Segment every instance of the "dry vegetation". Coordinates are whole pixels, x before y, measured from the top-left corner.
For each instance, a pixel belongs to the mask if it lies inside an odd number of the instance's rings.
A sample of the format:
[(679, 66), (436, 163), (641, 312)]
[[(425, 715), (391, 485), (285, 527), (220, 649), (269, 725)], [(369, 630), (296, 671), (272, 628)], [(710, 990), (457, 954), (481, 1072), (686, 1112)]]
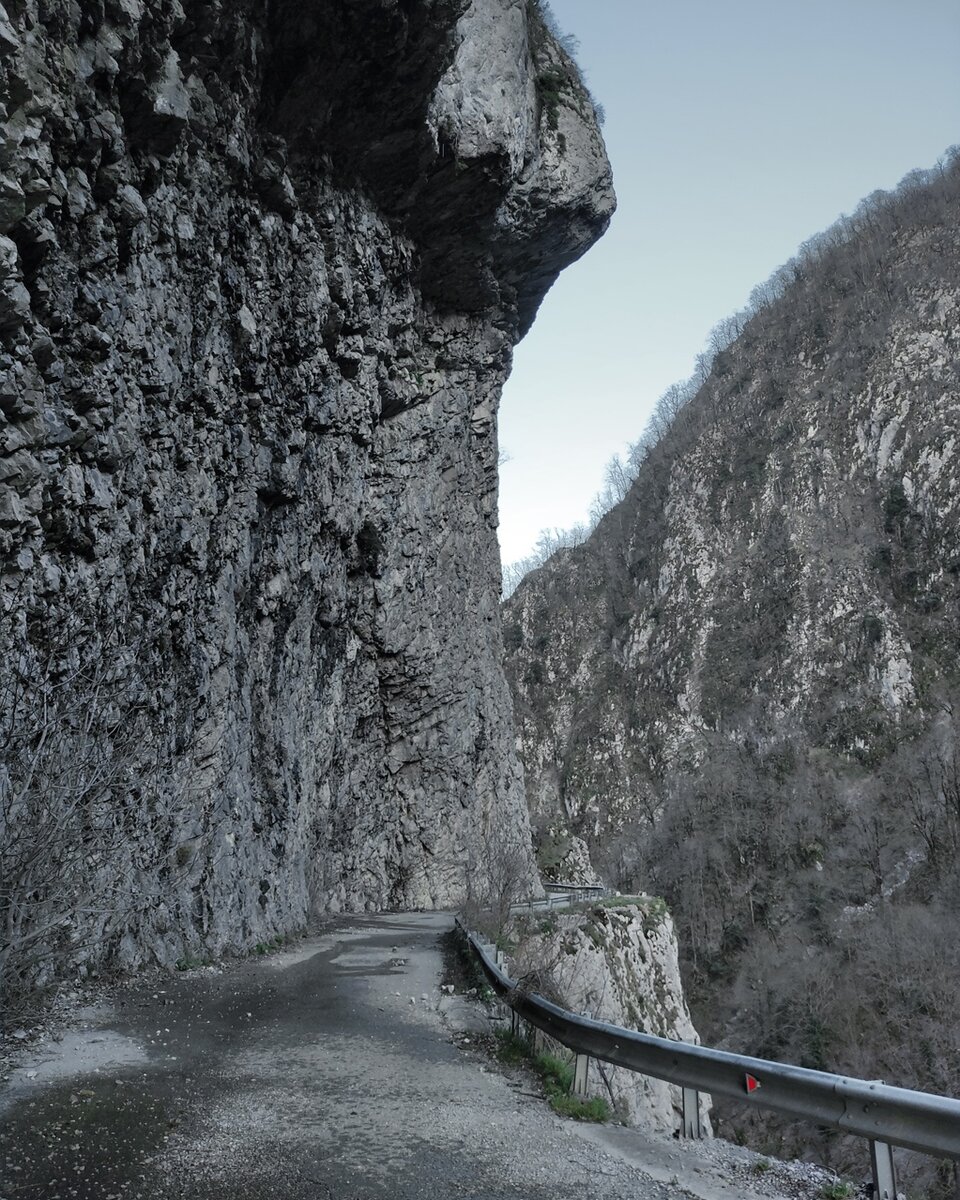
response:
[(159, 782), (162, 774), (149, 733), (152, 716), (144, 705), (136, 665), (136, 650), (111, 614), (78, 604), (70, 622), (56, 629), (41, 626), (12, 601), (3, 622), (2, 639), (10, 661), (0, 702), (0, 1016), (3, 1025), (30, 1018), (49, 985), (93, 971), (116, 945), (134, 916), (163, 897), (164, 883), (183, 867), (182, 849), (161, 837), (151, 844), (142, 834), (154, 823), (167, 828)]
[[(614, 465), (608, 499), (616, 502), (586, 542), (565, 550), (528, 578), (505, 608), (505, 639), (538, 835), (545, 845), (565, 833), (584, 836), (607, 882), (626, 890), (646, 886), (665, 895), (676, 920), (694, 1018), (705, 1040), (768, 1056), (940, 1092), (960, 1094), (960, 865), (960, 593), (957, 527), (929, 497), (904, 485), (903, 477), (957, 433), (959, 386), (955, 355), (897, 362), (888, 351), (906, 319), (914, 347), (932, 326), (956, 338), (937, 313), (955, 300), (960, 258), (960, 156), (952, 152), (936, 169), (910, 175), (894, 193), (873, 195), (756, 290), (751, 308), (720, 329), (694, 380), (666, 394), (628, 464)], [(908, 400), (915, 429), (901, 465), (859, 465), (854, 434), (882, 382), (870, 374), (880, 361), (895, 365), (889, 386)], [(675, 567), (686, 527), (672, 523), (688, 497), (701, 529), (724, 548), (724, 560), (709, 583), (678, 575), (664, 592), (660, 572)], [(765, 1123), (761, 1148), (774, 1154), (813, 1150), (843, 1168), (854, 1161), (843, 1139), (784, 1122)], [(898, 707), (883, 702), (877, 680), (894, 635), (909, 655), (913, 692)], [(944, 1165), (921, 1179), (929, 1197), (954, 1197), (960, 1184), (955, 1168)], [(960, 485), (948, 446), (937, 485), (949, 506)], [(694, 679), (698, 711), (685, 719), (676, 699)], [(732, 1109), (724, 1113), (727, 1131), (760, 1138)], [(839, 616), (816, 595), (842, 596), (846, 586), (852, 599)], [(800, 629), (818, 648), (814, 662), (798, 640)], [(799, 692), (795, 672), (810, 674)]]

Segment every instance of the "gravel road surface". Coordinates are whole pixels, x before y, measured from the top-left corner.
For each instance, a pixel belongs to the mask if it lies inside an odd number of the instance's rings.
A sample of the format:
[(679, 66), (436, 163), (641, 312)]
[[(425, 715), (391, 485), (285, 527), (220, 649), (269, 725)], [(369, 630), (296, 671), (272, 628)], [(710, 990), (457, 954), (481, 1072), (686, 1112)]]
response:
[(448, 992), (442, 942), (453, 921), (443, 913), (347, 917), (288, 952), (227, 966), (141, 980), (83, 1014), (63, 1037), (28, 1049), (0, 1092), (0, 1200), (359, 1200), (474, 1197), (478, 1200), (660, 1200), (669, 1196), (748, 1200), (755, 1194), (745, 1180), (707, 1159), (691, 1159), (673, 1143), (631, 1140), (635, 1131), (591, 1128), (554, 1116), (523, 1073), (503, 1074), (477, 1045), (485, 1019), (476, 1004)]

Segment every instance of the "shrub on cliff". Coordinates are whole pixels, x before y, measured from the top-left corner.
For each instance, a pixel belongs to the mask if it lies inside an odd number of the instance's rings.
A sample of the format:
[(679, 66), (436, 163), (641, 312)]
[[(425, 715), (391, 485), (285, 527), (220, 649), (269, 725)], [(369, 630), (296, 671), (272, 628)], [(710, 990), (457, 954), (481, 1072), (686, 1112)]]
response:
[(163, 876), (169, 878), (184, 866), (184, 848), (168, 846), (158, 837), (149, 861), (132, 847), (145, 844), (144, 829), (160, 816), (159, 769), (147, 737), (150, 715), (139, 698), (134, 647), (124, 641), (115, 621), (90, 611), (75, 611), (73, 620), (55, 631), (43, 630), (41, 622), (26, 621), (14, 607), (3, 622), (2, 636), (13, 669), (4, 675), (0, 709), (0, 1022), (24, 1018), (48, 986), (95, 966), (137, 911), (163, 895)]

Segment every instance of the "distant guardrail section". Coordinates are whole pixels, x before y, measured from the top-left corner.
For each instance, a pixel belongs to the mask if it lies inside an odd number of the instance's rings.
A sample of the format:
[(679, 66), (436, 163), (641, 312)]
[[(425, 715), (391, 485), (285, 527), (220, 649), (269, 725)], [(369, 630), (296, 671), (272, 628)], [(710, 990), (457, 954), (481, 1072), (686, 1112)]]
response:
[(600, 885), (582, 885), (562, 883), (545, 883), (544, 888), (545, 896), (510, 905), (511, 914), (530, 912), (566, 907), (572, 904), (601, 899), (608, 894), (608, 889)]
[[(754, 1108), (774, 1110), (796, 1118), (863, 1137), (869, 1141), (876, 1200), (897, 1200), (894, 1146), (960, 1161), (960, 1100), (766, 1060), (644, 1034), (577, 1015), (525, 990), (503, 970), (502, 954), (457, 920), (494, 991), (513, 1012), (515, 1025), (521, 1021), (544, 1032), (577, 1056), (574, 1073), (575, 1089), (585, 1091), (588, 1061), (592, 1058), (666, 1081), (682, 1088), (682, 1136), (700, 1137), (700, 1093), (725, 1096)], [(555, 886), (544, 899), (511, 907), (514, 913), (561, 907), (602, 894), (603, 890)]]

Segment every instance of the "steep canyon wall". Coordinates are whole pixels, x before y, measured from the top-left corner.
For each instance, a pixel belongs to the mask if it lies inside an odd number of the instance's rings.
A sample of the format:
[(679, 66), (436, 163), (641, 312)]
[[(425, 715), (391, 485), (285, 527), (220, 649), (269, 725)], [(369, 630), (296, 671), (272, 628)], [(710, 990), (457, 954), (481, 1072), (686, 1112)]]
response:
[(529, 852), (526, 816), (500, 659), (496, 408), (513, 350), (557, 273), (601, 235), (614, 208), (610, 174), (589, 97), (532, 4), (510, 0), (302, 3), (19, 0), (0, 12), (0, 67), (5, 105), (0, 188), (0, 504), (4, 880), (4, 916), (38, 976), (55, 961), (138, 963), (241, 948), (302, 924), (315, 910), (454, 902), (492, 854)]
[[(785, 267), (780, 287), (716, 356), (712, 370), (643, 460), (629, 493), (581, 547), (561, 551), (525, 579), (505, 607), (504, 633), (529, 802), (542, 862), (559, 874), (588, 869), (583, 846), (608, 884), (654, 890), (666, 897), (677, 925), (692, 1013), (704, 1038), (744, 1051), (952, 1094), (960, 1081), (955, 1003), (960, 967), (955, 934), (960, 906), (960, 674), (960, 470), (960, 291), (960, 159), (955, 153), (930, 172), (909, 176), (894, 194), (874, 196)], [(809, 1149), (806, 1129), (791, 1148)]]

